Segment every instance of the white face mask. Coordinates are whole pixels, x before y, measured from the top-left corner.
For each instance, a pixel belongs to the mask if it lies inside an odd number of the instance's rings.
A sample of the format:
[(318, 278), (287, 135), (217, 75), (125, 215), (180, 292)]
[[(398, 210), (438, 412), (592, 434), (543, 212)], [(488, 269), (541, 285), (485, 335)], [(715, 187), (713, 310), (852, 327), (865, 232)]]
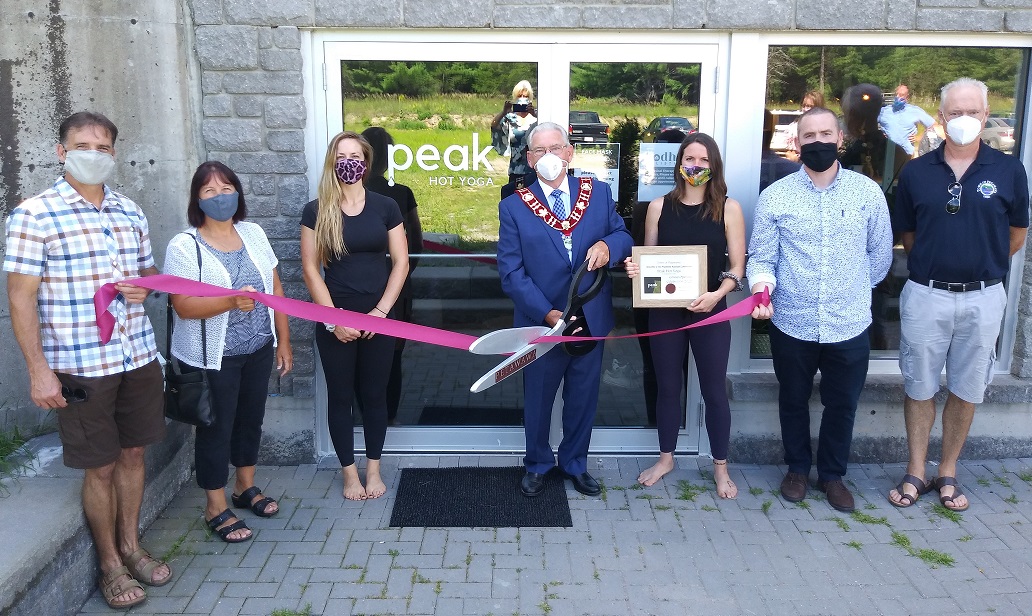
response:
[(553, 153), (549, 152), (542, 156), (535, 165), (535, 169), (540, 177), (549, 182), (556, 180), (562, 173), (564, 169), (565, 161)]
[(979, 136), (982, 130), (982, 122), (973, 116), (960, 116), (949, 121), (946, 126), (946, 130), (947, 134), (952, 141), (958, 145), (962, 146), (967, 145), (975, 141)]
[(78, 181), (86, 185), (102, 185), (109, 179), (115, 168), (115, 159), (109, 154), (93, 150), (70, 150), (66, 152), (65, 165), (65, 171)]

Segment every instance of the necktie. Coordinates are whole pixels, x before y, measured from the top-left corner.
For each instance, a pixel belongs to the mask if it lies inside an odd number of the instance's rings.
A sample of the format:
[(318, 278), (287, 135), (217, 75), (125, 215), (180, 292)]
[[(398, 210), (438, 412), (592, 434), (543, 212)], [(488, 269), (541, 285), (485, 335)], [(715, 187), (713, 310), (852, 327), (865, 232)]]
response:
[(556, 189), (551, 194), (553, 201), (552, 209), (555, 216), (560, 220), (564, 220), (567, 218), (565, 205), (562, 198), (563, 191)]

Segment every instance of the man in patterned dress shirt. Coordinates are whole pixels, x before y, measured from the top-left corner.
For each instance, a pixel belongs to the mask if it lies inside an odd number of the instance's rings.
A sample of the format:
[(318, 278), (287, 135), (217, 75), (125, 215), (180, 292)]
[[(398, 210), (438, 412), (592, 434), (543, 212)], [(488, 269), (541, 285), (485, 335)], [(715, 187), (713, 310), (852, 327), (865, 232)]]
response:
[[(846, 473), (857, 403), (866, 378), (870, 351), (868, 329), (871, 323), (871, 291), (886, 275), (891, 263), (892, 241), (887, 203), (879, 186), (865, 176), (842, 168), (835, 158), (843, 138), (834, 112), (816, 107), (804, 113), (797, 122), (802, 169), (772, 184), (759, 196), (750, 243), (747, 273), (754, 293), (768, 287), (772, 305), (756, 307), (753, 318), (772, 320), (769, 329), (774, 370), (779, 382), (779, 410), (787, 473), (781, 485), (782, 496), (791, 503), (805, 499), (811, 465), (817, 465), (817, 488), (827, 493), (829, 505), (840, 511), (852, 512), (855, 500), (841, 479)], [(823, 411), (815, 461), (811, 448), (809, 403), (816, 371), (822, 372), (819, 387)]]
[[(110, 607), (131, 607), (147, 598), (139, 582), (157, 586), (171, 581), (171, 569), (139, 546), (138, 528), (144, 485), (144, 447), (164, 439), (163, 382), (153, 331), (142, 305), (148, 290), (119, 281), (157, 273), (151, 251), (146, 217), (136, 203), (104, 186), (113, 171), (117, 127), (103, 115), (80, 111), (61, 123), (56, 151), (65, 174), (48, 190), (15, 206), (6, 223), (7, 252), (4, 261), (12, 327), (27, 364), (32, 401), (39, 407), (56, 410), (66, 467), (85, 469), (81, 503), (94, 540), (102, 575), (101, 588)], [(94, 313), (93, 296), (100, 286), (113, 281), (120, 293), (112, 306), (117, 325), (109, 344), (102, 344)]]

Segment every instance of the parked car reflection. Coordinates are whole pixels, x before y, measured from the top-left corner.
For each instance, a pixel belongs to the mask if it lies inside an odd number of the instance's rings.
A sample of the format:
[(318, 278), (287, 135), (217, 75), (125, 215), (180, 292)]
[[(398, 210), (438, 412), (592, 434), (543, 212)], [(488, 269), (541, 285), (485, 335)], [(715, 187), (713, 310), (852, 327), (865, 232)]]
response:
[(1012, 153), (1014, 146), (1014, 120), (1010, 118), (996, 117), (989, 117), (986, 122), (986, 126), (981, 133), (980, 137), (983, 142), (993, 148), (1008, 154)]
[(774, 127), (773, 136), (771, 142), (770, 149), (777, 153), (782, 154), (791, 148), (791, 141), (796, 137), (796, 127), (795, 123), (801, 114), (798, 110), (793, 111), (787, 110), (772, 110), (771, 113), (773, 117)]
[(663, 141), (658, 137), (663, 133), (670, 130), (676, 130), (686, 134), (694, 133), (697, 129), (687, 118), (674, 116), (663, 116), (653, 119), (643, 133), (642, 138), (642, 142), (656, 142)]

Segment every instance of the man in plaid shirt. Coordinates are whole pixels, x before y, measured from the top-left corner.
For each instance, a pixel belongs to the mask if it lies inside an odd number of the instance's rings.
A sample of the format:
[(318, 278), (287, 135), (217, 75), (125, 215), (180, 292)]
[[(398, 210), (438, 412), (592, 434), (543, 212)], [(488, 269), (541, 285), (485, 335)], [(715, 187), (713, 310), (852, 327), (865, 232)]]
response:
[[(65, 173), (51, 188), (15, 207), (6, 223), (7, 252), (4, 261), (12, 327), (27, 364), (32, 402), (43, 408), (56, 410), (66, 466), (85, 469), (82, 499), (84, 512), (94, 538), (102, 574), (101, 589), (110, 607), (128, 607), (144, 601), (147, 595), (139, 582), (159, 586), (171, 580), (171, 570), (140, 547), (137, 531), (144, 487), (144, 447), (164, 438), (162, 378), (153, 331), (142, 305), (148, 290), (119, 281), (158, 273), (152, 257), (146, 217), (136, 203), (104, 186), (113, 171), (117, 127), (103, 115), (80, 111), (61, 123), (56, 151)], [(118, 325), (108, 345), (101, 342), (91, 299), (101, 285), (114, 281), (120, 294), (112, 306)]]

